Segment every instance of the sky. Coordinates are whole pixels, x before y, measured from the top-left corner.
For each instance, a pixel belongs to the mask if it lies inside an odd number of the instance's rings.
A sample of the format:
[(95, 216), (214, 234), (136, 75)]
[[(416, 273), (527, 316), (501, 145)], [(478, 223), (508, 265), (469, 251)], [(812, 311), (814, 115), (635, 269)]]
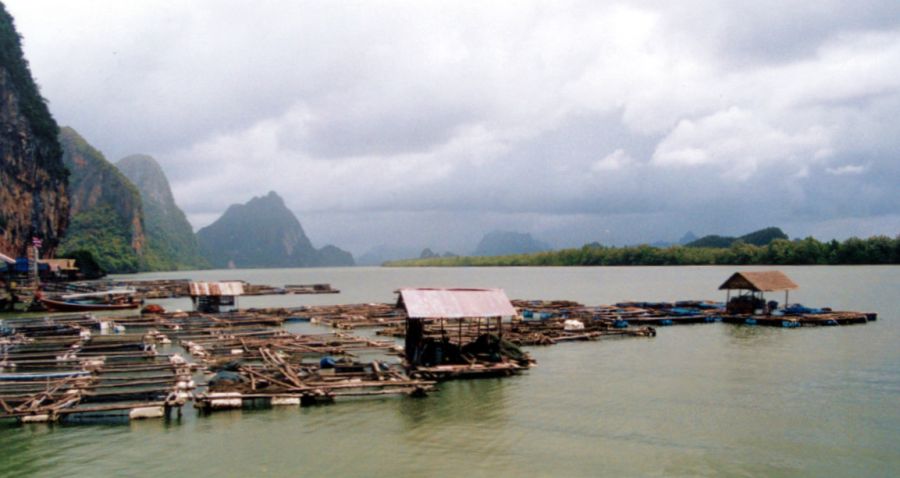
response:
[(333, 243), (358, 255), (378, 245), (470, 253), (484, 233), (499, 229), (526, 232), (559, 248), (595, 241), (613, 245), (676, 240), (686, 233), (738, 235), (767, 226), (780, 226), (792, 237), (839, 238), (900, 234), (900, 1), (830, 1), (477, 1), (160, 1), (3, 0), (15, 20), (33, 73), (59, 124), (73, 127), (112, 161), (137, 152), (153, 155), (167, 172), (177, 201), (197, 230), (213, 221), (229, 206), (275, 190), (297, 215), (316, 246)]

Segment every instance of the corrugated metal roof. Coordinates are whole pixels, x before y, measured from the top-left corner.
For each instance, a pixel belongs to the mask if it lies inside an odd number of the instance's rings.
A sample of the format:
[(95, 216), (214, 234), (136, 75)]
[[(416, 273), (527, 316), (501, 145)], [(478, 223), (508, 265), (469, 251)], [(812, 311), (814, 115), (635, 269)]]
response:
[(761, 272), (738, 272), (734, 274), (719, 287), (720, 290), (731, 289), (731, 290), (738, 289), (767, 292), (785, 290), (792, 290), (800, 287), (780, 271), (763, 271)]
[(242, 282), (235, 281), (233, 282), (191, 282), (189, 288), (191, 296), (238, 296), (244, 293)]
[(420, 288), (405, 288), (399, 290), (401, 304), (406, 310), (409, 318), (467, 318), (516, 316), (516, 312), (505, 293), (502, 289), (442, 289)]

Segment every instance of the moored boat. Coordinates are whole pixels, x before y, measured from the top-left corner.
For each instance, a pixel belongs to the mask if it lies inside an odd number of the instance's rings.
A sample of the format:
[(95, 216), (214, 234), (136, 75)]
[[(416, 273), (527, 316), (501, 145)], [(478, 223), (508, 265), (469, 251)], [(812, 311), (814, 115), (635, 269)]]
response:
[(58, 298), (39, 298), (40, 302), (49, 310), (53, 311), (70, 312), (138, 309), (141, 305), (135, 294), (135, 289), (127, 288), (95, 292), (65, 295)]

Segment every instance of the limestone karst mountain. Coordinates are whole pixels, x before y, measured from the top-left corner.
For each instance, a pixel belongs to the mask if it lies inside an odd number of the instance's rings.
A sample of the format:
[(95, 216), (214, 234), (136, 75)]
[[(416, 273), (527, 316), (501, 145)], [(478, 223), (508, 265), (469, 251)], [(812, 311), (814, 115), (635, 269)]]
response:
[(204, 257), (214, 268), (297, 267), (338, 266), (350, 266), (354, 264), (352, 255), (334, 246), (327, 246), (317, 250), (306, 235), (298, 219), (286, 206), (282, 198), (273, 191), (264, 196), (255, 197), (245, 204), (231, 205), (218, 220), (199, 231), (197, 235)]

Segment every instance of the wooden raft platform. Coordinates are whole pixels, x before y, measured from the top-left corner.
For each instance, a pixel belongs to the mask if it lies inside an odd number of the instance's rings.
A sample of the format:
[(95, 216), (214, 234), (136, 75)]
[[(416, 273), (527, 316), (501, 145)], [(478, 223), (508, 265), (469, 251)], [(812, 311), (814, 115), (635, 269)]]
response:
[(192, 378), (193, 366), (177, 356), (158, 353), (151, 337), (141, 334), (102, 334), (104, 321), (87, 316), (63, 316), (58, 318), (30, 318), (7, 320), (0, 338), (3, 344), (0, 354), (0, 419), (14, 419), (24, 423), (75, 420), (98, 416), (136, 419), (169, 417), (173, 409), (180, 415), (180, 407), (188, 400), (195, 385)]

